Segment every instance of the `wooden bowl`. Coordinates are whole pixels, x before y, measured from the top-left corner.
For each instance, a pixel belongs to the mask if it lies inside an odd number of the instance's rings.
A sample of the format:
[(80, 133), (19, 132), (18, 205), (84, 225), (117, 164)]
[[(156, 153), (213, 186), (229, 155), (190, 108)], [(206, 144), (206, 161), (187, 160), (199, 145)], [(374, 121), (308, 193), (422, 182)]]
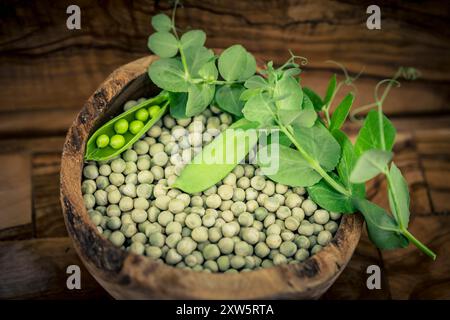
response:
[(66, 226), (77, 252), (89, 271), (102, 286), (114, 297), (120, 299), (269, 299), (278, 298), (301, 299), (315, 299), (320, 297), (332, 284), (344, 269), (352, 255), (360, 237), (362, 226), (361, 215), (345, 215), (332, 242), (319, 252), (302, 263), (284, 265), (238, 274), (216, 274), (179, 269), (168, 265), (156, 262), (146, 257), (127, 252), (114, 246), (111, 242), (100, 235), (91, 221), (84, 206), (81, 189), (83, 158), (86, 143), (90, 134), (102, 124), (118, 113), (125, 101), (155, 94), (159, 91), (150, 81), (147, 75), (147, 66), (157, 59), (154, 55), (131, 62), (114, 71), (88, 100), (70, 128), (63, 149), (61, 168), (61, 189), (60, 194)]

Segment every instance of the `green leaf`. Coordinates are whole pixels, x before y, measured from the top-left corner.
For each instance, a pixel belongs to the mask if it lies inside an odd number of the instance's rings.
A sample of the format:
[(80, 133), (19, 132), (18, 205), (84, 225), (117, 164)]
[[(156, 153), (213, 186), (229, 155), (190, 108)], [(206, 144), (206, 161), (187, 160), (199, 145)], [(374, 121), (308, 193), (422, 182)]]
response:
[(383, 172), (386, 167), (391, 160), (393, 156), (392, 152), (374, 149), (365, 152), (359, 157), (350, 175), (350, 183), (363, 183), (373, 178), (380, 173)]
[(289, 77), (283, 76), (283, 78), (276, 83), (273, 96), (277, 100), (275, 103), (278, 109), (278, 114), (283, 125), (287, 125), (291, 123), (294, 119), (298, 117), (302, 108), (303, 97), (303, 93), (300, 86), (298, 82), (295, 78), (288, 76)]
[[(368, 114), (364, 122), (362, 127), (359, 132), (355, 145), (355, 151), (357, 155), (359, 155), (368, 150), (373, 149), (378, 149), (382, 150), (381, 135), (382, 134), (379, 129), (379, 119), (377, 110), (371, 110)], [(396, 132), (395, 128), (387, 117), (383, 116), (383, 132), (385, 140), (386, 150), (391, 151), (394, 144)]]
[(153, 15), (151, 22), (152, 25), (155, 30), (161, 32), (166, 32), (170, 31), (172, 27), (172, 23), (170, 18), (167, 15), (163, 14), (158, 14), (154, 16)]
[(214, 61), (212, 61), (205, 64), (199, 69), (198, 74), (200, 76), (205, 80), (208, 81), (212, 81), (217, 80), (218, 76), (218, 71)]
[(257, 122), (262, 126), (268, 126), (272, 124), (274, 120), (275, 108), (274, 104), (270, 100), (267, 94), (263, 93), (258, 94), (253, 96), (246, 102), (242, 111), (246, 119)]
[(202, 83), (204, 84), (190, 84), (188, 91), (188, 97), (186, 107), (186, 116), (189, 117), (196, 115), (202, 112), (211, 102), (214, 96), (215, 86), (213, 85)]
[[(345, 187), (349, 188), (355, 185), (350, 182), (350, 175), (355, 165), (357, 158), (352, 144), (349, 138), (342, 131), (338, 130), (333, 130), (332, 134), (338, 142), (341, 147), (342, 154), (337, 167), (337, 171), (341, 180)], [(364, 190), (364, 184), (357, 184), (360, 185)]]
[(245, 88), (241, 85), (223, 85), (216, 91), (215, 100), (217, 103), (219, 108), (223, 110), (239, 117), (242, 117), (242, 109), (245, 103), (239, 99)]
[(278, 152), (276, 152), (276, 144), (273, 143), (258, 150), (257, 159), (262, 173), (274, 181), (291, 186), (310, 186), (316, 184), (322, 177), (314, 170), (297, 150), (278, 144)]
[(296, 125), (304, 127), (309, 128), (313, 126), (317, 119), (317, 114), (311, 101), (307, 95), (303, 95), (303, 110), (301, 110), (298, 116), (292, 121), (292, 125)]
[(210, 50), (204, 47), (189, 47), (184, 50), (184, 52), (186, 59), (186, 64), (187, 64), (190, 75), (194, 77), (199, 76), (199, 71), (203, 68), (205, 64), (213, 62), (214, 58), (214, 53)]
[[(399, 222), (404, 228), (408, 228), (410, 212), (409, 210), (410, 204), (410, 197), (407, 183), (401, 172), (397, 166), (392, 162), (390, 170), (390, 178), (392, 182), (392, 189), (389, 189), (389, 201), (391, 210)], [(395, 195), (396, 205), (394, 203), (393, 195)]]
[(186, 113), (186, 105), (188, 96), (186, 92), (177, 93), (173, 92), (169, 92), (170, 108), (170, 112), (171, 116), (177, 119), (180, 119), (187, 118)]
[(336, 74), (334, 74), (331, 78), (328, 85), (326, 93), (324, 99), (324, 105), (327, 105), (331, 100), (331, 99), (333, 96), (336, 89), (336, 85), (337, 83), (336, 78)]
[(160, 59), (152, 63), (149, 67), (148, 73), (151, 80), (155, 84), (159, 87), (168, 91), (175, 92), (187, 92), (189, 84), (185, 81), (184, 72), (182, 64), (178, 59), (172, 58), (168, 59), (166, 58), (164, 59)]
[[(257, 142), (258, 138), (255, 130), (247, 130), (256, 128), (257, 123), (251, 123), (245, 119), (241, 119), (235, 123), (222, 133), (202, 150), (202, 152), (195, 156), (191, 163), (184, 168), (179, 176), (171, 187), (180, 189), (190, 194), (200, 192), (205, 190), (219, 182), (247, 155), (249, 151)], [(241, 130), (233, 130), (235, 129), (243, 129)]]
[(243, 101), (247, 101), (252, 97), (261, 93), (262, 92), (261, 89), (257, 88), (253, 89), (249, 89), (245, 90), (241, 93), (241, 95), (239, 99)]
[(301, 73), (301, 69), (297, 67), (293, 67), (295, 68), (290, 68), (283, 71), (283, 74), (286, 76), (292, 76), (294, 77), (300, 74)]
[(245, 48), (240, 45), (233, 45), (223, 51), (219, 58), (218, 62), (218, 66), (220, 74), (225, 80), (230, 81), (238, 80), (243, 76), (244, 72), (248, 66), (248, 56)]
[[(346, 196), (338, 192), (333, 188), (323, 179), (316, 184), (312, 186), (307, 188), (308, 193), (311, 198), (320, 206), (325, 209), (331, 211), (345, 213), (353, 213), (357, 211), (354, 205), (352, 200), (354, 196), (364, 197), (365, 192), (364, 185), (352, 185), (352, 191), (353, 197)], [(332, 173), (331, 175), (333, 179), (342, 183), (341, 179), (337, 175)]]
[(201, 30), (192, 30), (187, 32), (182, 35), (180, 41), (183, 48), (184, 49), (186, 49), (190, 47), (200, 47), (204, 46), (206, 39), (206, 33)]
[(338, 143), (328, 130), (323, 125), (318, 122), (316, 122), (314, 126), (309, 128), (294, 126), (294, 133), (297, 143), (314, 159), (327, 171), (333, 170), (336, 166), (340, 158), (341, 149)]
[(254, 75), (246, 80), (244, 84), (244, 86), (248, 89), (256, 89), (263, 88), (267, 86), (267, 81), (262, 77), (258, 75)]
[(353, 201), (355, 206), (363, 215), (365, 219), (369, 237), (376, 246), (381, 249), (386, 249), (403, 248), (409, 245), (409, 241), (400, 233), (400, 229), (395, 221), (384, 209), (365, 199), (355, 198)]
[(329, 129), (331, 131), (336, 130), (341, 128), (341, 127), (344, 123), (347, 117), (351, 107), (354, 99), (354, 95), (352, 93), (348, 93), (345, 97), (341, 102), (333, 113), (331, 119), (331, 123)]
[(246, 52), (246, 61), (245, 66), (240, 77), (239, 76), (239, 80), (245, 80), (251, 77), (251, 76), (255, 74), (256, 70), (256, 61), (253, 55), (248, 52)]
[(313, 104), (315, 110), (317, 111), (321, 111), (324, 105), (324, 104), (320, 96), (311, 89), (307, 87), (303, 87), (303, 93), (308, 96), (311, 101)]
[(176, 55), (178, 51), (178, 42), (174, 35), (168, 32), (157, 32), (153, 34), (148, 38), (148, 45), (149, 49), (162, 58), (168, 58), (172, 57)]
[[(270, 134), (268, 138), (267, 145), (274, 143), (279, 144), (284, 146), (289, 147), (293, 144), (292, 143), (288, 136), (281, 131), (278, 130), (277, 132), (274, 132)], [(278, 136), (276, 139), (275, 136)]]

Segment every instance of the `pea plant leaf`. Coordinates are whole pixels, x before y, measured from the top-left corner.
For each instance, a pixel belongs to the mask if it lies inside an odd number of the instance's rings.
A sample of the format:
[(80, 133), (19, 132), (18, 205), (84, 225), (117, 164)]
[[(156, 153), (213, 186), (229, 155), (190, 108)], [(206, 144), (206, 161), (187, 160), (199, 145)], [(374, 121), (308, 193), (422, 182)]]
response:
[(331, 119), (331, 121), (329, 129), (331, 131), (336, 130), (341, 128), (341, 127), (344, 123), (348, 115), (354, 99), (354, 95), (352, 93), (348, 93), (337, 107), (333, 113)]
[(275, 99), (280, 99), (275, 102), (275, 104), (277, 107), (278, 114), (281, 121), (284, 125), (290, 124), (294, 119), (298, 117), (302, 108), (303, 97), (303, 93), (297, 80), (290, 76), (283, 76), (275, 85), (274, 91), (273, 95)]
[(382, 173), (388, 164), (391, 160), (393, 156), (392, 152), (374, 149), (365, 152), (359, 157), (350, 175), (350, 183), (363, 183), (373, 178), (380, 173)]
[(400, 232), (399, 227), (395, 221), (384, 209), (365, 199), (357, 198), (352, 199), (355, 206), (363, 215), (365, 219), (369, 237), (376, 246), (381, 249), (386, 249), (403, 248), (409, 245), (409, 241)]
[(186, 113), (186, 105), (188, 97), (188, 94), (184, 92), (176, 93), (178, 92), (169, 92), (170, 109), (170, 113), (173, 118), (180, 119), (187, 118)]
[(242, 111), (246, 119), (257, 122), (262, 126), (269, 126), (273, 123), (274, 117), (275, 112), (276, 112), (274, 103), (270, 99), (266, 93), (261, 92), (255, 95), (254, 95), (246, 102)]
[(258, 137), (255, 129), (258, 123), (253, 123), (245, 119), (241, 119), (236, 122), (228, 129), (223, 132), (203, 149), (182, 171), (180, 175), (171, 187), (176, 188), (191, 194), (203, 191), (214, 185), (223, 179), (228, 173), (232, 171), (237, 164), (245, 158), (249, 151), (257, 143)]
[(151, 22), (152, 25), (155, 30), (161, 32), (168, 32), (170, 31), (172, 27), (172, 23), (170, 18), (167, 15), (163, 14), (158, 14), (154, 16), (153, 15)]
[(184, 75), (185, 75), (184, 70), (182, 64), (180, 60), (175, 58), (167, 58), (163, 59), (160, 59), (154, 62), (149, 66), (148, 73), (150, 78), (154, 84), (163, 89), (173, 92), (187, 92), (189, 85), (186, 81)]
[(204, 47), (188, 47), (184, 52), (186, 59), (186, 61), (190, 75), (195, 77), (199, 76), (199, 72), (204, 66), (206, 64), (214, 60), (214, 53), (210, 50)]
[(256, 70), (256, 61), (253, 55), (248, 52), (246, 52), (246, 59), (245, 66), (239, 78), (239, 80), (245, 80), (255, 74)]
[(219, 57), (218, 64), (219, 73), (224, 79), (228, 81), (232, 81), (240, 79), (243, 75), (247, 67), (247, 63), (248, 56), (245, 48), (240, 45), (233, 45), (223, 51)]
[(206, 35), (204, 31), (200, 30), (190, 30), (182, 35), (180, 40), (182, 48), (186, 49), (190, 47), (203, 47), (205, 43), (206, 39)]
[(199, 68), (198, 75), (201, 77), (208, 82), (208, 81), (212, 81), (217, 80), (218, 76), (218, 71), (216, 65), (214, 61), (213, 61), (205, 63), (200, 69)]
[(259, 149), (257, 155), (258, 164), (263, 174), (276, 182), (292, 186), (310, 186), (316, 184), (322, 177), (314, 170), (297, 150), (288, 147), (280, 144), (277, 145), (273, 143)]
[(295, 138), (298, 144), (315, 160), (327, 171), (333, 170), (336, 166), (339, 160), (341, 152), (341, 148), (336, 140), (324, 126), (316, 121), (315, 125), (309, 128), (297, 126), (293, 126)]
[(167, 58), (174, 57), (178, 52), (178, 42), (174, 35), (168, 32), (157, 32), (153, 34), (148, 38), (148, 45), (149, 49), (162, 58)]
[(247, 89), (242, 92), (239, 99), (244, 102), (249, 100), (250, 98), (254, 96), (262, 93), (262, 89), (258, 88), (254, 88), (256, 89)]
[[(357, 211), (353, 203), (353, 197), (358, 197), (363, 198), (365, 194), (365, 190), (364, 185), (351, 185), (352, 196), (347, 196), (342, 194), (338, 192), (334, 189), (323, 179), (316, 184), (307, 188), (308, 193), (313, 200), (322, 207), (330, 211), (345, 213), (353, 213)], [(341, 179), (336, 175), (332, 173), (331, 175), (335, 181), (338, 181), (342, 183), (342, 179)]]
[(336, 74), (333, 74), (333, 75), (330, 79), (325, 96), (323, 102), (324, 100), (324, 105), (330, 104), (329, 103), (330, 101), (333, 96), (336, 89), (337, 82), (336, 78)]
[(408, 227), (410, 213), (409, 209), (410, 205), (410, 198), (409, 194), (408, 185), (406, 181), (398, 167), (392, 162), (390, 170), (390, 176), (392, 183), (388, 191), (390, 207), (394, 215), (402, 226), (406, 228)]
[(380, 132), (379, 125), (379, 118), (377, 110), (371, 110), (367, 115), (362, 127), (359, 132), (355, 144), (355, 151), (357, 155), (361, 155), (364, 152), (371, 149), (382, 149), (381, 135), (384, 134), (384, 138), (386, 147), (386, 151), (391, 151), (395, 140), (396, 130), (389, 119), (383, 115), (383, 132)]
[(215, 96), (215, 100), (219, 108), (223, 110), (239, 117), (243, 117), (242, 110), (244, 105), (243, 101), (239, 99), (245, 88), (241, 85), (223, 85), (217, 89)]
[(303, 95), (303, 108), (298, 115), (292, 122), (293, 125), (297, 125), (303, 127), (309, 128), (313, 126), (317, 119), (317, 114), (311, 101), (307, 95)]
[(308, 96), (311, 101), (313, 104), (315, 110), (317, 111), (321, 111), (324, 105), (324, 103), (319, 95), (316, 93), (311, 89), (307, 87), (303, 87), (303, 93), (307, 96)]
[(215, 87), (216, 86), (204, 83), (202, 84), (190, 84), (188, 91), (188, 97), (186, 105), (186, 116), (189, 117), (193, 116), (203, 111), (211, 102), (214, 96), (215, 91)]
[(247, 79), (244, 84), (245, 88), (250, 89), (254, 89), (265, 88), (267, 85), (267, 81), (262, 77), (258, 75), (254, 75)]
[(365, 189), (364, 184), (354, 184), (350, 182), (350, 176), (353, 169), (356, 163), (357, 159), (353, 146), (350, 140), (345, 133), (340, 130), (333, 130), (332, 134), (338, 142), (341, 147), (342, 154), (337, 167), (337, 172), (342, 182), (347, 189), (356, 188), (360, 188), (363, 190)]

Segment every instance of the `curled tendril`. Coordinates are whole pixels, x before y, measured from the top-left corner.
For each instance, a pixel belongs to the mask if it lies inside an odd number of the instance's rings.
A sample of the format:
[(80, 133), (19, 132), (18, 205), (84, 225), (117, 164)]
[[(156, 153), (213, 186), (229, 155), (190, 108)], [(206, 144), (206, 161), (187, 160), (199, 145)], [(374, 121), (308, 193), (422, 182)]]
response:
[(300, 65), (303, 66), (307, 65), (308, 63), (308, 59), (306, 57), (295, 55), (290, 49), (288, 50), (291, 56), (288, 62), (295, 62), (295, 59), (299, 59), (300, 61)]
[(394, 79), (385, 79), (378, 82), (375, 88), (374, 92), (374, 96), (376, 103), (382, 103), (383, 97), (380, 98), (379, 96), (379, 92), (380, 88), (383, 84), (387, 83), (391, 85), (396, 85), (394, 86), (399, 87), (401, 86), (400, 82), (395, 79), (397, 78), (392, 78)]
[(337, 66), (341, 69), (343, 73), (345, 78), (344, 83), (345, 85), (350, 86), (355, 90), (355, 94), (357, 92), (357, 88), (356, 87), (353, 83), (355, 81), (361, 76), (365, 69), (365, 67), (364, 66), (356, 76), (352, 77), (349, 75), (347, 70), (344, 65), (336, 61), (332, 60), (328, 60), (324, 62), (334, 64)]
[(412, 67), (400, 67), (398, 72), (400, 77), (404, 78), (406, 80), (415, 80), (420, 77), (421, 77), (421, 75), (420, 71)]

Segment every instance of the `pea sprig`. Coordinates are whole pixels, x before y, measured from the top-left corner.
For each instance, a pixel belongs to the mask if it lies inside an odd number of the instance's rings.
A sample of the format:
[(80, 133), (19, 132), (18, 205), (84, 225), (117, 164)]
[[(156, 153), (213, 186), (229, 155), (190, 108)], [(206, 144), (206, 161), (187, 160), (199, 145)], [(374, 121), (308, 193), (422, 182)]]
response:
[[(370, 239), (380, 249), (404, 248), (411, 242), (434, 260), (437, 255), (408, 232), (410, 196), (405, 178), (392, 160), (396, 130), (390, 121), (383, 113), (383, 104), (390, 90), (400, 77), (413, 79), (417, 74), (414, 70), (401, 68), (393, 78), (382, 81), (375, 87), (375, 103), (356, 109), (361, 110), (373, 109), (367, 115), (354, 145), (341, 128), (349, 115), (355, 94), (349, 91), (330, 116), (330, 110), (338, 91), (346, 85), (354, 87), (353, 82), (357, 77), (351, 79), (344, 68), (345, 80), (338, 83), (336, 75), (332, 76), (323, 99), (311, 89), (301, 87), (299, 79), (301, 73), (300, 64), (306, 63), (305, 59), (292, 54), (289, 60), (279, 68), (275, 68), (272, 61), (268, 62), (263, 70), (256, 74), (255, 58), (240, 45), (234, 45), (226, 49), (218, 56), (204, 46), (207, 35), (201, 30), (188, 31), (180, 37), (175, 26), (176, 3), (171, 19), (162, 13), (153, 17), (152, 24), (156, 32), (149, 37), (148, 47), (161, 58), (149, 67), (148, 74), (156, 85), (170, 93), (170, 113), (177, 119), (196, 115), (212, 104), (233, 115), (238, 119), (242, 118), (260, 129), (276, 129), (280, 132), (279, 151), (275, 158), (270, 158), (270, 145), (258, 150), (257, 157), (262, 173), (274, 181), (294, 187), (306, 187), (311, 198), (322, 207), (330, 211), (350, 214), (360, 211), (365, 218)], [(216, 183), (234, 168), (236, 164), (221, 166), (206, 164), (187, 165), (174, 185), (188, 193), (201, 191)], [(381, 173), (388, 181), (388, 194), (391, 213), (366, 199), (365, 183)], [(191, 188), (193, 177), (206, 177), (209, 181)], [(211, 152), (211, 148), (224, 149), (218, 137), (206, 152)], [(270, 172), (271, 161), (279, 162), (279, 170), (275, 173)], [(383, 84), (387, 84), (380, 96), (379, 92)], [(206, 186), (199, 190), (200, 185)]]
[(217, 57), (212, 50), (205, 47), (206, 35), (202, 30), (191, 30), (179, 37), (175, 23), (176, 1), (171, 20), (167, 15), (159, 14), (152, 18), (152, 25), (157, 32), (151, 35), (148, 40), (148, 48), (162, 58), (151, 64), (148, 70), (149, 77), (159, 87), (171, 92), (171, 105), (170, 110), (172, 117), (181, 118), (193, 116), (199, 114), (215, 100), (219, 108), (241, 118), (242, 101), (238, 98), (244, 89), (243, 83), (256, 72), (256, 60), (242, 45), (234, 45), (226, 49)]

